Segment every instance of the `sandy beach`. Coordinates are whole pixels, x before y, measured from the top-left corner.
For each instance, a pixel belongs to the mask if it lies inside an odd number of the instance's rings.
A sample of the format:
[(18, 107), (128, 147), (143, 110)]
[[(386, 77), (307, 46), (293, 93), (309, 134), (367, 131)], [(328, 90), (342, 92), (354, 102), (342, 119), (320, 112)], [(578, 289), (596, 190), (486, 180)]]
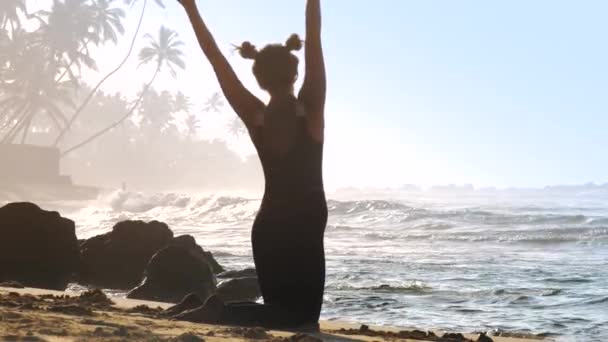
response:
[(161, 316), (162, 310), (172, 305), (166, 303), (117, 298), (108, 298), (100, 291), (89, 291), (78, 296), (68, 295), (64, 292), (30, 288), (0, 287), (0, 341), (45, 341), (54, 342), (77, 341), (244, 341), (252, 340), (269, 341), (440, 341), (448, 342), (461, 341), (529, 342), (541, 340), (541, 337), (514, 337), (492, 336), (488, 339), (475, 335), (445, 335), (441, 332), (425, 332), (384, 327), (372, 327), (341, 322), (321, 322), (321, 333), (300, 333), (267, 330), (260, 328), (244, 328), (173, 321)]

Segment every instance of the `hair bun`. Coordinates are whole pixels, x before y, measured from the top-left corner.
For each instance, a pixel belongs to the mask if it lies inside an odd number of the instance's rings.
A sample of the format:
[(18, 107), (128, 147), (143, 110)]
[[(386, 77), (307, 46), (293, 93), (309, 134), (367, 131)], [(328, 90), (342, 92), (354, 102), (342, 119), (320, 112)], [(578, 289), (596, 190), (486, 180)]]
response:
[(298, 35), (296, 34), (292, 34), (287, 40), (285, 45), (288, 50), (292, 51), (296, 51), (301, 50), (303, 46), (302, 41)]
[(258, 51), (254, 45), (247, 41), (243, 42), (241, 46), (239, 47), (238, 48), (240, 54), (243, 58), (250, 59), (255, 59), (258, 53)]

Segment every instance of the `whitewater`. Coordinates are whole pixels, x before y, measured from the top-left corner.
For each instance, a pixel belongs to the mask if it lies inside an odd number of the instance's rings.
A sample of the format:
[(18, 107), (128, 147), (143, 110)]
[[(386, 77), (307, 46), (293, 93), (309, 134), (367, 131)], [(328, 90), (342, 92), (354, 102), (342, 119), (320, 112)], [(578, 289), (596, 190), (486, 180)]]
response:
[[(393, 193), (389, 195), (329, 196), (329, 221), (325, 237), (327, 277), (322, 319), (361, 322), (368, 324), (462, 331), (500, 331), (545, 334), (564, 341), (606, 341), (608, 337), (608, 191), (551, 193), (541, 191), (512, 193), (505, 191), (488, 193)], [(78, 239), (83, 239), (109, 231), (116, 222), (128, 219), (157, 220), (166, 222), (177, 235), (190, 234), (227, 269), (253, 267), (249, 231), (261, 200), (253, 196), (171, 193), (158, 194), (115, 191), (89, 202), (49, 202), (40, 204), (43, 208), (56, 210), (76, 222)]]

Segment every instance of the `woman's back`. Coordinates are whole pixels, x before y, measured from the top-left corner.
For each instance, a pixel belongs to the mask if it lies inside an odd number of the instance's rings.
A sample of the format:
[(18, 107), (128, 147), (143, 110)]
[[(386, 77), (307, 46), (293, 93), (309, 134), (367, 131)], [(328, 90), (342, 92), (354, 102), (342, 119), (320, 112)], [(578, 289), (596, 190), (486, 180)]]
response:
[[(315, 141), (309, 133), (305, 107), (295, 99), (290, 105), (271, 108), (265, 112), (266, 119), (263, 125), (257, 127), (255, 143), (262, 165), (265, 177), (265, 199), (279, 198), (284, 201), (292, 201), (303, 196), (307, 197), (314, 193), (320, 194), (324, 192), (322, 175), (323, 143)], [(273, 110), (282, 111), (274, 114)]]

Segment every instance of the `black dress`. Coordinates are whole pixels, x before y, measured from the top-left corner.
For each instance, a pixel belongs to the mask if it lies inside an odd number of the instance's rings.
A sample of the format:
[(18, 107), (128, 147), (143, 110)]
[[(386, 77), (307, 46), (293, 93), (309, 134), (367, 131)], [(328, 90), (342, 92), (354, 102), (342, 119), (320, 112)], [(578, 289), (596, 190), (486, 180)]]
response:
[(258, 126), (254, 140), (263, 167), (266, 185), (263, 199), (252, 229), (252, 243), (254, 260), (263, 297), (265, 304), (227, 304), (224, 322), (242, 325), (257, 325), (272, 328), (286, 328), (317, 324), (322, 305), (325, 280), (324, 235), (328, 213), (322, 178), (323, 143), (315, 141), (308, 132), (305, 116), (296, 116), (295, 137), (287, 152), (282, 155), (270, 152), (264, 140), (264, 126)]

